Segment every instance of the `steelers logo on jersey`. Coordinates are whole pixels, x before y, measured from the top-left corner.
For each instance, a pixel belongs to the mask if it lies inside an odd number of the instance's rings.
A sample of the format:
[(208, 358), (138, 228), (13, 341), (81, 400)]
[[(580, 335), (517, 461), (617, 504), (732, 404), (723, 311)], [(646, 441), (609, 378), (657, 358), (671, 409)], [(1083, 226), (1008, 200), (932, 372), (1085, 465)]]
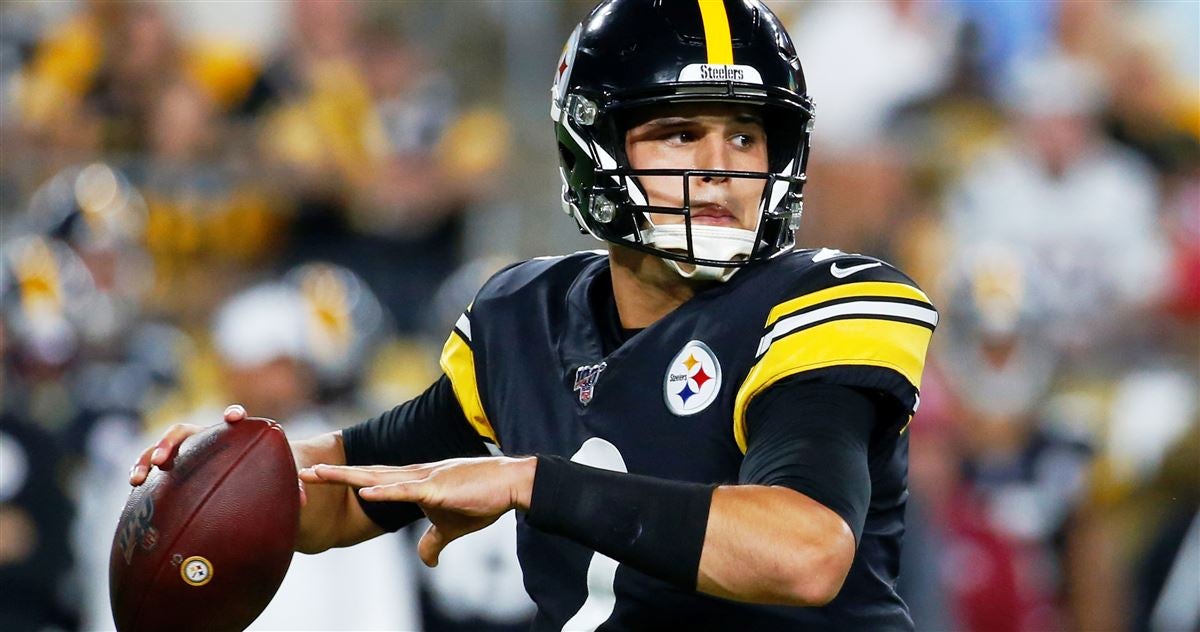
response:
[(685, 344), (681, 351), (675, 356), (668, 367), (664, 382), (664, 395), (667, 406), (673, 413), (683, 416), (695, 414), (704, 410), (715, 400), (720, 389), (721, 377), (721, 368), (716, 356), (706, 344), (696, 339)]

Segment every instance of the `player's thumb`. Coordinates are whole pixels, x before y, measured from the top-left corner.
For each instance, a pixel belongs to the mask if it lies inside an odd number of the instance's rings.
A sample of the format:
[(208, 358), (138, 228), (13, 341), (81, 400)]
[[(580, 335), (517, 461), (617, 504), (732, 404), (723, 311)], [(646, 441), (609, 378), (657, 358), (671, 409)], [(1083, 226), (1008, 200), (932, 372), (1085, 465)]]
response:
[(246, 411), (243, 406), (236, 404), (232, 404), (225, 409), (224, 414), (224, 421), (227, 423), (236, 423), (245, 419), (247, 415)]
[(422, 537), (418, 545), (418, 552), (421, 559), (428, 567), (436, 567), (438, 563), (441, 551), (443, 550), (447, 543), (444, 533), (435, 525), (431, 524)]

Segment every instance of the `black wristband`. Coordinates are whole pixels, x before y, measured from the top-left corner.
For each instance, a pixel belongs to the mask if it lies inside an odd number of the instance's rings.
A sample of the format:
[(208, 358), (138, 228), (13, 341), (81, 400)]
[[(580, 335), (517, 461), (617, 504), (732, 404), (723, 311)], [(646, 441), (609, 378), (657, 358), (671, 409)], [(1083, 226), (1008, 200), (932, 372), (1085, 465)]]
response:
[(563, 536), (642, 572), (689, 590), (695, 589), (714, 486), (607, 471), (577, 464), (557, 456), (539, 456), (526, 522), (544, 532)]

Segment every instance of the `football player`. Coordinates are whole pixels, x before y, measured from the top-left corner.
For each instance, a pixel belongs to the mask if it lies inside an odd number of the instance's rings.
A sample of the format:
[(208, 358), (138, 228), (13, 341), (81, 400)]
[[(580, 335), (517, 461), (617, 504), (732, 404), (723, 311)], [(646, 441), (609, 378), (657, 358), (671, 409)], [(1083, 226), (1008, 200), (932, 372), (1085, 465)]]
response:
[[(459, 319), (442, 352), (443, 375), (421, 396), (358, 426), (294, 444), (307, 496), (298, 548), (309, 552), (353, 544), (428, 515), (433, 524), (418, 546), (428, 565), (448, 543), (516, 509), (525, 587), (537, 605), (536, 630), (646, 629), (673, 626), (702, 629), (912, 629), (906, 607), (894, 590), (907, 491), (907, 423), (916, 406), (925, 353), (938, 313), (910, 279), (882, 261), (827, 249), (795, 251), (794, 240), (814, 112), (790, 38), (774, 15), (758, 0), (607, 0), (595, 8), (573, 32), (555, 70), (551, 110), (560, 158), (564, 205), (583, 230), (609, 243), (607, 251), (535, 259), (507, 268), (490, 279)], [(130, 480), (138, 485), (152, 465), (160, 465), (195, 427), (175, 427), (136, 464)], [(235, 405), (224, 419), (232, 424), (247, 414)]]

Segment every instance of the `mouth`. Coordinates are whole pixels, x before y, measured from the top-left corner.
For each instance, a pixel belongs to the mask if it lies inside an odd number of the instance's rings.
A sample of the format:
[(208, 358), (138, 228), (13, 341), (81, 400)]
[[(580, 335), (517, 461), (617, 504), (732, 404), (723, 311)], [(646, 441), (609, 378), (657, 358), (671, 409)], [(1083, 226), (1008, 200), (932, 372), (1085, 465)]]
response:
[(690, 210), (691, 219), (693, 224), (720, 226), (734, 226), (738, 225), (738, 221), (735, 215), (726, 206), (716, 203), (702, 203), (698, 204), (693, 204)]

